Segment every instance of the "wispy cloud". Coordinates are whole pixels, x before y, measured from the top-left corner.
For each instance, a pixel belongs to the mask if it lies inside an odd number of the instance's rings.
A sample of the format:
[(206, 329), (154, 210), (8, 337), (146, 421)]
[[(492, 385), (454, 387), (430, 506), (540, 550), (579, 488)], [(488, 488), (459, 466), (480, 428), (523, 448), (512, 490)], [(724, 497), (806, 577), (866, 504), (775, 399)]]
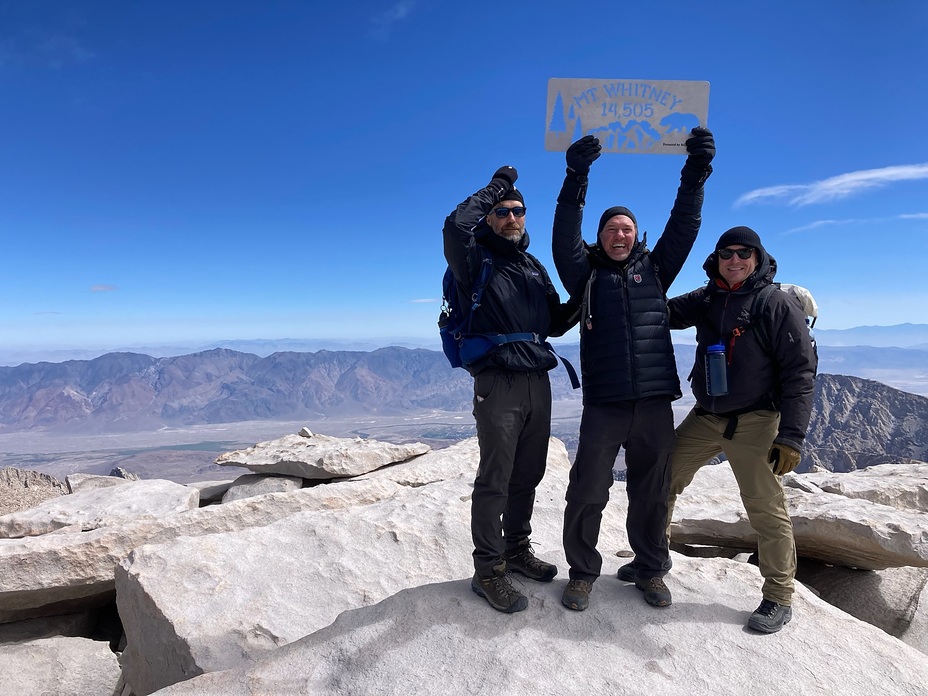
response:
[(845, 219), (828, 219), (815, 221), (804, 225), (786, 230), (783, 234), (791, 234), (829, 227), (841, 226), (860, 225), (864, 224), (871, 225), (884, 224), (895, 221), (904, 220), (917, 220), (928, 219), (928, 213), (916, 213), (912, 214), (901, 214), (889, 217), (867, 218), (857, 219), (853, 218)]
[(22, 35), (0, 41), (0, 68), (20, 68), (35, 67), (53, 70), (60, 70), (69, 66), (84, 64), (96, 58), (96, 54), (84, 46), (79, 39), (65, 34), (47, 35), (40, 36), (35, 32), (24, 32)]
[(400, 0), (386, 10), (375, 15), (370, 19), (371, 29), (371, 34), (375, 37), (383, 40), (388, 39), (397, 23), (407, 18), (415, 6), (415, 0)]
[(56, 311), (41, 311), (39, 312), (35, 312), (34, 314), (35, 316), (52, 315), (62, 315), (63, 313), (64, 312)]
[(110, 292), (118, 290), (117, 286), (105, 284), (98, 284), (90, 287), (90, 292)]
[(736, 206), (772, 200), (785, 200), (789, 205), (802, 206), (845, 199), (865, 191), (886, 186), (894, 182), (928, 179), (928, 163), (922, 164), (894, 166), (876, 169), (851, 172), (808, 184), (798, 184), (782, 185), (752, 190), (744, 194), (735, 201)]
[(415, 304), (420, 303), (427, 303), (431, 304), (440, 302), (440, 299), (428, 298), (421, 299), (414, 299), (409, 302)]

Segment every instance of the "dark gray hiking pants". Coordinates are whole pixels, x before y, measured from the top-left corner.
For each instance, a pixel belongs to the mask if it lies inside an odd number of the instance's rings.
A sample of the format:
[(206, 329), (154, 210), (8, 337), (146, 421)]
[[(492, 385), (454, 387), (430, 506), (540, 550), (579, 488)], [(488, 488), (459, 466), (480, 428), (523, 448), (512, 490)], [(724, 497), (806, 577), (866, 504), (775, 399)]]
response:
[(547, 372), (523, 373), (491, 369), (477, 374), (474, 383), (474, 414), (480, 451), (480, 458), (472, 499), (471, 528), (474, 546), (474, 566), (478, 576), (487, 577), (494, 575), (493, 568), (501, 563), (504, 551), (513, 549), (530, 536), (535, 490), (545, 473), (551, 417), (551, 393)]

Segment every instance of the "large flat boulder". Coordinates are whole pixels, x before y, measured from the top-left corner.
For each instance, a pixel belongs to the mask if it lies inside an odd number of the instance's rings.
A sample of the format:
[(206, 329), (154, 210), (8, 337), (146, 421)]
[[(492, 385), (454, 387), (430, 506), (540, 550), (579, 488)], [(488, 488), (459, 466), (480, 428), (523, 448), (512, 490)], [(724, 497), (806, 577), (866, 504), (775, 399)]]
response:
[(347, 509), (396, 494), (402, 487), (387, 480), (357, 481), (352, 480), (286, 493), (276, 493), (203, 508), (155, 519), (136, 520), (117, 527), (105, 527), (80, 534), (53, 534), (0, 541), (0, 623), (83, 610), (110, 600), (114, 589), (114, 569), (132, 550), (149, 543), (172, 542), (180, 537), (199, 536), (270, 524), (301, 511), (328, 509)]
[(316, 434), (304, 429), (301, 434), (289, 435), (275, 440), (259, 443), (247, 449), (224, 453), (217, 458), (215, 463), (224, 466), (238, 466), (247, 468), (257, 473), (290, 475), (310, 479), (332, 479), (358, 476), (380, 468), (416, 457), (429, 451), (431, 446), (423, 443), (415, 443), (398, 445), (379, 441), (359, 438), (342, 438)]
[[(825, 492), (818, 493), (787, 487), (786, 492), (789, 512), (792, 519), (798, 555), (827, 563), (869, 570), (908, 566), (928, 567), (928, 514), (911, 510), (897, 509), (861, 498), (852, 498)], [(756, 547), (756, 537), (745, 513), (736, 482), (728, 464), (702, 467), (690, 485), (677, 500), (670, 533), (674, 542), (750, 549)]]
[(710, 696), (744, 694), (755, 696), (808, 696), (830, 694), (924, 696), (928, 677), (928, 656), (825, 603), (801, 586), (795, 596), (793, 621), (775, 636), (758, 634), (745, 630), (746, 618), (759, 602), (756, 567), (721, 559), (675, 558), (673, 577), (674, 605), (658, 610), (645, 604), (638, 589), (607, 576), (595, 583), (589, 610), (581, 613), (567, 611), (559, 602), (566, 580), (556, 579), (552, 584), (524, 583), (530, 601), (528, 610), (511, 616), (494, 611), (471, 591), (467, 579), (427, 585), (399, 592), (379, 603), (342, 613), (333, 624), (279, 649), (243, 662), (234, 669), (204, 675), (156, 692), (160, 696), (256, 696), (260, 694), (659, 694), (663, 696)]
[(883, 464), (845, 473), (819, 472), (800, 475), (802, 479), (812, 483), (824, 491), (850, 498), (859, 498), (898, 509), (928, 513), (928, 463), (914, 462), (907, 464)]
[(122, 678), (116, 655), (111, 651), (108, 643), (81, 638), (59, 636), (19, 643), (3, 645), (0, 651), (0, 692), (5, 696), (113, 696), (121, 692)]
[(73, 532), (86, 532), (101, 528), (118, 526), (135, 520), (156, 519), (195, 509), (199, 503), (199, 493), (195, 489), (165, 480), (127, 481), (116, 479), (123, 484), (111, 487), (89, 488), (80, 492), (47, 500), (32, 508), (11, 513), (0, 517), (0, 538), (16, 538), (41, 535), (66, 529)]
[[(372, 504), (334, 512), (318, 511), (299, 514), (267, 527), (145, 546), (134, 551), (116, 571), (117, 601), (129, 644), (121, 659), (129, 684), (141, 695), (199, 673), (223, 669), (296, 640), (331, 623), (344, 610), (373, 604), (403, 589), (473, 575), (470, 511), (473, 475), (479, 455), (475, 438), (444, 450), (433, 451), (410, 462), (372, 474), (372, 481), (390, 477), (406, 482), (401, 492)], [(547, 475), (537, 494), (534, 538), (539, 555), (560, 558), (562, 572), (567, 572), (560, 547), (560, 528), (569, 462), (562, 442), (551, 440)], [(615, 530), (603, 536), (613, 547)]]

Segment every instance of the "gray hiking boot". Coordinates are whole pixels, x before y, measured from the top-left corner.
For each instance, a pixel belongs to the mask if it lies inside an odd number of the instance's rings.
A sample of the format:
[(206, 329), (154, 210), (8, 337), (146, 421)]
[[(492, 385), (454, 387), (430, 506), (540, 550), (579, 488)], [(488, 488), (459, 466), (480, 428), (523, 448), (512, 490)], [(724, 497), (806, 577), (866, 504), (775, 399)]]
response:
[(557, 567), (538, 558), (534, 554), (529, 541), (525, 540), (515, 549), (504, 552), (504, 558), (508, 567), (511, 571), (518, 572), (531, 579), (543, 582), (550, 582), (557, 574)]
[(592, 583), (584, 580), (576, 579), (571, 579), (567, 584), (562, 595), (562, 604), (568, 608), (577, 611), (584, 611), (589, 606), (589, 598), (592, 588)]
[(505, 613), (513, 613), (527, 609), (528, 599), (512, 586), (510, 574), (506, 572), (506, 564), (501, 564), (494, 567), (494, 576), (482, 578), (475, 574), (472, 579), (471, 586), (473, 591), (480, 596), (485, 598), (492, 608)]
[(645, 578), (639, 578), (633, 562), (623, 565), (618, 569), (617, 576), (620, 581), (634, 583), (636, 588), (644, 592), (644, 598), (647, 603), (656, 607), (664, 607), (672, 605), (672, 595), (661, 577)]
[(670, 591), (667, 587), (662, 578), (658, 577), (646, 578), (635, 578), (635, 586), (640, 590), (644, 592), (644, 599), (649, 605), (657, 607), (666, 607), (672, 605), (672, 597)]
[(774, 633), (778, 631), (787, 623), (791, 620), (792, 614), (791, 606), (781, 604), (765, 599), (763, 599), (760, 605), (753, 613), (749, 619), (748, 623), (748, 627), (754, 630), (764, 633)]

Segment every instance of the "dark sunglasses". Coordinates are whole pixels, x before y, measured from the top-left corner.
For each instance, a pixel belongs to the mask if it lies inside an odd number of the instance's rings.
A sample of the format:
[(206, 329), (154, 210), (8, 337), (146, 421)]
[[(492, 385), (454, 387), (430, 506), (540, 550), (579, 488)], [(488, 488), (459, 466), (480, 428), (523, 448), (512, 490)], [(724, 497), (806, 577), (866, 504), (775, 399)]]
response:
[(734, 249), (723, 248), (717, 250), (719, 257), (724, 260), (731, 259), (735, 253), (740, 259), (745, 260), (751, 257), (754, 252), (754, 248), (746, 248), (734, 250)]
[(504, 219), (508, 217), (511, 212), (514, 217), (519, 218), (525, 216), (526, 212), (526, 207), (514, 207), (510, 208), (502, 207), (493, 210), (497, 218)]

